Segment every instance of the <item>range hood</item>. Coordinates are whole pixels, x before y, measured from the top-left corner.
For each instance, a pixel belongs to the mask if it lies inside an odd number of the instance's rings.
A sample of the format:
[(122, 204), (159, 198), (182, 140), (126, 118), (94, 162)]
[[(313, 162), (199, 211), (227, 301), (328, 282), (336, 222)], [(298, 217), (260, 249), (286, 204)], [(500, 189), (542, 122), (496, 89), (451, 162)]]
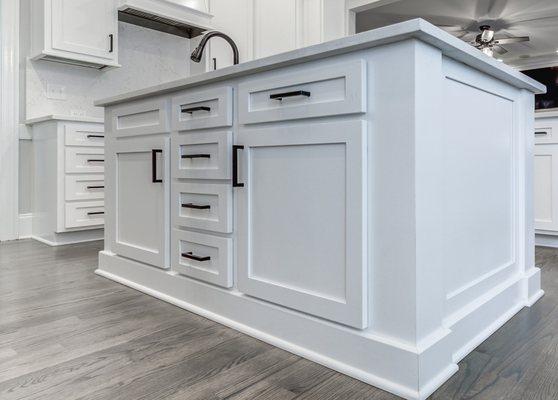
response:
[(205, 31), (213, 29), (210, 23), (212, 15), (201, 9), (205, 1), (187, 0), (118, 0), (118, 16), (119, 20), (125, 22), (183, 37), (190, 38), (196, 37)]

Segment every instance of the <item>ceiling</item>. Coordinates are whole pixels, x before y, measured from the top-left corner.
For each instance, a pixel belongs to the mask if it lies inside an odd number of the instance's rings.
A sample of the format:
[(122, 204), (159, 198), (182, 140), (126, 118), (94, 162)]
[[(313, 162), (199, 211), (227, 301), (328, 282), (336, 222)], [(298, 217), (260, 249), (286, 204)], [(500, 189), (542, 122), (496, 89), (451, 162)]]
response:
[(496, 38), (503, 38), (519, 36), (530, 36), (530, 42), (510, 44), (504, 46), (508, 53), (496, 57), (519, 69), (541, 68), (558, 64), (558, 0), (400, 0), (359, 12), (356, 17), (356, 31), (360, 32), (419, 17), (423, 18), (468, 42), (474, 41), (480, 25), (486, 24), (496, 31)]

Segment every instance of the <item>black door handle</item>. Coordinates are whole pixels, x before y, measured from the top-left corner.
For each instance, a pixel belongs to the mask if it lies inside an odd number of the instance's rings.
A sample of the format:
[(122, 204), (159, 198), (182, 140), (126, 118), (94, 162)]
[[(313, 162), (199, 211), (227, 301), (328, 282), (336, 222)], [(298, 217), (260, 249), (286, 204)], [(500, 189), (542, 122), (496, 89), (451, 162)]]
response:
[(184, 203), (180, 205), (184, 208), (199, 209), (209, 209), (212, 207), (209, 205), (199, 205), (191, 203)]
[(181, 155), (181, 158), (191, 158), (189, 159), (198, 158), (209, 158), (212, 156), (209, 154), (184, 154), (186, 155)]
[(211, 110), (211, 108), (206, 106), (197, 106), (199, 107), (183, 108), (181, 110), (182, 113), (187, 113), (191, 114), (194, 112), (199, 111), (203, 111), (210, 112)]
[(162, 149), (152, 149), (152, 182), (155, 183), (160, 183), (164, 181), (161, 179), (157, 179), (157, 153), (161, 153), (162, 155)]
[(109, 34), (109, 53), (112, 53), (114, 49), (113, 47), (114, 45), (114, 36), (113, 34)]
[(307, 91), (299, 90), (298, 91), (294, 91), (281, 93), (273, 94), (270, 95), (270, 99), (277, 100), (281, 101), (283, 98), (290, 97), (301, 96), (310, 97), (311, 93)]
[(244, 183), (239, 183), (238, 180), (238, 150), (243, 150), (245, 146), (241, 145), (233, 145), (233, 153), (232, 162), (233, 176), (232, 181), (233, 179), (232, 186), (235, 187), (244, 187)]
[(197, 261), (208, 261), (212, 258), (209, 256), (197, 256), (192, 253), (192, 252), (188, 252), (186, 253), (182, 253), (181, 255), (182, 257), (191, 259)]

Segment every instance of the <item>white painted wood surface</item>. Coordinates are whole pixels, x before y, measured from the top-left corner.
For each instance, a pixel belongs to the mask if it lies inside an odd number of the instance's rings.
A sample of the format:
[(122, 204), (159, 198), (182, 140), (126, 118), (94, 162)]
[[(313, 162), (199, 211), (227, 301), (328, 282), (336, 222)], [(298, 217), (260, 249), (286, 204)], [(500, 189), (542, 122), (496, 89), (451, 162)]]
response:
[[(264, 62), (208, 73), (204, 76), (129, 95), (117, 96), (107, 115), (148, 93), (144, 101), (160, 100), (168, 108), (172, 96), (231, 87), (233, 91), (233, 126), (155, 134), (141, 139), (170, 140), (172, 199), (171, 215), (160, 216), (169, 226), (171, 264), (166, 272), (140, 252), (123, 254), (115, 244), (117, 207), (114, 180), (120, 167), (107, 160), (107, 214), (106, 249), (101, 253), (98, 273), (220, 322), (409, 399), (425, 399), (457, 370), (457, 362), (522, 308), (533, 304), (542, 294), (539, 269), (534, 266), (533, 187), (533, 93), (541, 87), (489, 59), (475, 56), (460, 44), (437, 32), (402, 33), (415, 23), (411, 22), (331, 45), (301, 51), (299, 60), (276, 56)], [(347, 115), (331, 112), (312, 114), (293, 120), (290, 111), (264, 121), (242, 120), (240, 88), (250, 83), (267, 80), (272, 88), (281, 88), (283, 78), (327, 70), (337, 65), (362, 64), (361, 90), (347, 89), (362, 94), (360, 112)], [(236, 176), (241, 184), (233, 188), (232, 234), (208, 225), (190, 226), (178, 217), (179, 192), (208, 185), (230, 186)], [(215, 162), (214, 170), (228, 165), (229, 174), (191, 174), (192, 166), (181, 168), (182, 154), (201, 154), (188, 146), (200, 144)], [(136, 147), (135, 138), (122, 138), (108, 129), (107, 148), (127, 152)], [(491, 113), (479, 113), (477, 121), (461, 110), (480, 97)], [(143, 220), (136, 242), (155, 240)], [(193, 262), (182, 256), (183, 250), (210, 259)], [(135, 188), (128, 189), (129, 202), (142, 198)], [(237, 145), (237, 170), (232, 169), (232, 145)], [(366, 37), (381, 41), (372, 43), (360, 42)], [(323, 93), (326, 102), (335, 91)]]
[(33, 0), (31, 4), (31, 21), (33, 25), (31, 49), (31, 57), (35, 59), (42, 58), (98, 68), (109, 66), (114, 67), (118, 66), (118, 19), (115, 1), (109, 0), (90, 1), (86, 0)]
[[(104, 125), (97, 123), (79, 122), (50, 119), (32, 124), (34, 157), (34, 207), (32, 217), (31, 237), (51, 245), (60, 245), (102, 238), (104, 220), (104, 214), (87, 214), (87, 212), (104, 212), (104, 134)], [(92, 134), (96, 137), (86, 137)]]

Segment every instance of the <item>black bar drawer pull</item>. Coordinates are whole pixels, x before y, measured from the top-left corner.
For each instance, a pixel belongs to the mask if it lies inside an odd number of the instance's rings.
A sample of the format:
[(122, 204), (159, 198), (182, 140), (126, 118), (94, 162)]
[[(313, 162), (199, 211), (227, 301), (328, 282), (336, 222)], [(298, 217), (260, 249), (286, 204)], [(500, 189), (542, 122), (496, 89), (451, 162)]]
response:
[(86, 186), (86, 189), (104, 189), (105, 186), (100, 185), (98, 186)]
[(282, 93), (272, 94), (270, 95), (270, 99), (277, 100), (281, 101), (283, 98), (290, 97), (301, 96), (310, 97), (311, 93), (307, 91), (299, 90), (298, 91), (294, 91)]
[(233, 178), (232, 186), (235, 187), (244, 187), (244, 183), (242, 183), (238, 182), (238, 150), (243, 150), (245, 146), (239, 145), (233, 145), (232, 169), (233, 173)]
[(203, 209), (209, 209), (212, 207), (209, 205), (198, 205), (191, 203), (183, 203), (181, 206), (184, 208), (198, 209), (202, 210)]
[(109, 53), (112, 53), (114, 49), (114, 36), (113, 34), (109, 34)]
[(104, 214), (104, 211), (99, 211), (95, 212), (87, 212), (87, 215), (100, 215)]
[(152, 183), (161, 183), (164, 181), (161, 179), (157, 179), (157, 153), (161, 153), (162, 155), (162, 149), (152, 149)]
[(192, 252), (188, 252), (186, 253), (182, 253), (181, 255), (182, 257), (191, 259), (197, 261), (208, 261), (212, 258), (209, 256), (197, 256), (192, 253)]
[(90, 138), (104, 138), (104, 135), (89, 134), (85, 137)]
[(210, 112), (211, 110), (211, 108), (206, 106), (199, 106), (197, 107), (185, 108), (181, 108), (181, 112), (183, 113), (187, 113), (191, 114), (197, 111), (203, 111)]
[(93, 162), (103, 162), (106, 160), (102, 159), (87, 159), (87, 161), (88, 163)]
[(535, 135), (546, 135), (549, 133), (545, 131), (537, 131), (536, 130)]
[(189, 159), (198, 158), (209, 158), (212, 156), (209, 154), (184, 154), (186, 155), (182, 155), (181, 158), (191, 158)]

